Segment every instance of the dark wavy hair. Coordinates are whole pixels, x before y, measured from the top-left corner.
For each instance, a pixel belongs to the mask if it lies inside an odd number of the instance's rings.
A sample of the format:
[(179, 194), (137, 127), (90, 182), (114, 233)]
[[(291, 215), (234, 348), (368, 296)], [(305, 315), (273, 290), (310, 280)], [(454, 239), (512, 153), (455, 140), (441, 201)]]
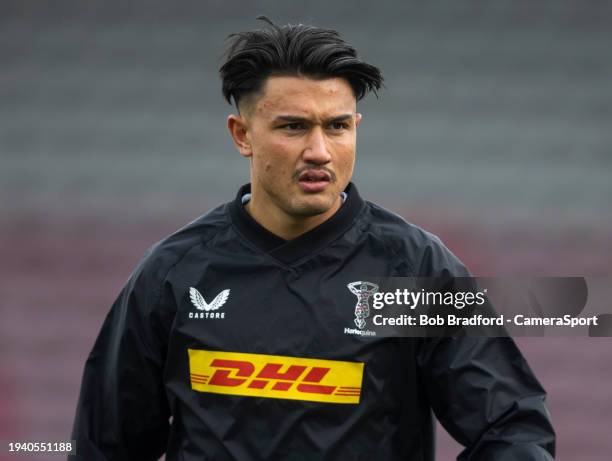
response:
[(346, 79), (351, 86), (357, 100), (361, 99), (370, 91), (378, 96), (377, 92), (383, 85), (383, 78), (379, 69), (359, 59), (355, 49), (341, 38), (337, 31), (303, 24), (278, 26), (264, 15), (256, 18), (264, 21), (272, 27), (263, 29), (236, 33), (227, 37), (230, 43), (224, 55), (225, 60), (219, 70), (222, 81), (222, 93), (230, 105), (234, 102), (237, 108), (245, 98), (260, 92), (268, 76), (304, 76), (315, 79), (338, 77)]

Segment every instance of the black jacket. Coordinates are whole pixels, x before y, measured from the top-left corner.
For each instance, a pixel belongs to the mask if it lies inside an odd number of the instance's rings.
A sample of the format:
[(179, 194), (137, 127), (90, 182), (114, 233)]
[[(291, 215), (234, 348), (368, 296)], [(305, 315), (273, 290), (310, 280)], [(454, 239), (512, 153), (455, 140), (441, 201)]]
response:
[(149, 249), (109, 312), (86, 364), (72, 437), (77, 440), (77, 455), (68, 459), (88, 460), (157, 460), (165, 451), (167, 461), (240, 460), (393, 460), (428, 461), (434, 459), (434, 414), (454, 438), (466, 447), (458, 460), (552, 460), (555, 437), (544, 402), (546, 395), (511, 338), (386, 338), (369, 335), (367, 326), (356, 326), (356, 296), (347, 286), (366, 277), (468, 275), (466, 268), (437, 238), (376, 205), (361, 199), (354, 185), (348, 186), (346, 202), (330, 220), (288, 243), (264, 229), (245, 212), (241, 199), (249, 190), (249, 185), (242, 187), (236, 199), (203, 216)]

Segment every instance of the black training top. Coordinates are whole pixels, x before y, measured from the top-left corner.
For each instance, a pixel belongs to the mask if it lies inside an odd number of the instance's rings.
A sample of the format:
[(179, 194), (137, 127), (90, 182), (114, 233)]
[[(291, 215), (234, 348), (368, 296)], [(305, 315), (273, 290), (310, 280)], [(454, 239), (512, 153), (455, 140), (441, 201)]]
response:
[(288, 242), (266, 231), (244, 211), (243, 201), (250, 188), (244, 185), (233, 202), (222, 205), (153, 246), (142, 259), (108, 314), (86, 364), (72, 437), (77, 440), (77, 460), (156, 460), (165, 452), (167, 461), (240, 460), (392, 460), (429, 461), (434, 459), (434, 422), (432, 411), (454, 438), (466, 447), (459, 460), (551, 460), (554, 453), (554, 434), (544, 402), (545, 394), (511, 338), (394, 338), (377, 336), (371, 329), (367, 303), (360, 296), (368, 291), (367, 276), (468, 276), (463, 264), (435, 237), (381, 207), (363, 200), (352, 183), (346, 190), (346, 200), (334, 216), (316, 228)]

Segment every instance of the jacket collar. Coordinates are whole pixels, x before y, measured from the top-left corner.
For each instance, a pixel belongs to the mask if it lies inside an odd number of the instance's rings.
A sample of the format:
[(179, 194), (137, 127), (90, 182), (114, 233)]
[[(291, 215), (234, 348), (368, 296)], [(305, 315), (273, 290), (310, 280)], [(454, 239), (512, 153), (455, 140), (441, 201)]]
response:
[(318, 226), (292, 240), (288, 241), (272, 233), (262, 226), (251, 217), (244, 207), (242, 200), (243, 196), (251, 192), (251, 184), (245, 184), (240, 188), (234, 201), (229, 203), (229, 209), (232, 221), (242, 235), (264, 252), (286, 264), (290, 264), (307, 256), (324, 247), (336, 239), (349, 229), (365, 204), (353, 183), (349, 183), (344, 192), (347, 194), (346, 200), (333, 216)]

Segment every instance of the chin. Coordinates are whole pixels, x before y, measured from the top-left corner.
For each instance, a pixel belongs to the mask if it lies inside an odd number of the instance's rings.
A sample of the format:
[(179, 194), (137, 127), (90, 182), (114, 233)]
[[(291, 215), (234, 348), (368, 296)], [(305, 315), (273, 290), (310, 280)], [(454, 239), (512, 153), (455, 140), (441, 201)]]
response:
[(294, 214), (300, 216), (309, 217), (319, 215), (328, 212), (333, 206), (335, 201), (329, 197), (318, 197), (312, 196), (301, 200), (297, 203), (294, 203), (292, 207)]

